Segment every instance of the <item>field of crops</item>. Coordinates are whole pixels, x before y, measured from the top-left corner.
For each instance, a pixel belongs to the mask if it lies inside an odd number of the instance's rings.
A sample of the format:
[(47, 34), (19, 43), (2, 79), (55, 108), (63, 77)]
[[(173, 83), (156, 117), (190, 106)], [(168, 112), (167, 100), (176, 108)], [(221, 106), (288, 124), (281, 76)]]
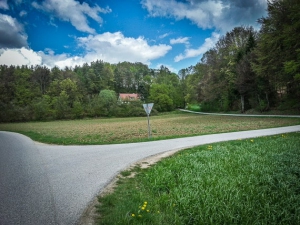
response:
[[(120, 118), (98, 119), (90, 119), (63, 121), (39, 122), (15, 123), (0, 124), (0, 130), (12, 131), (21, 133), (30, 137), (34, 140), (47, 143), (64, 144), (99, 144), (118, 143), (144, 141), (148, 140), (147, 117), (137, 117), (135, 118)], [(264, 118), (219, 116), (199, 115), (184, 113), (169, 114), (151, 117), (150, 122), (152, 134), (152, 140), (163, 139), (207, 134), (257, 129), (286, 126), (300, 124), (300, 119), (292, 118)]]

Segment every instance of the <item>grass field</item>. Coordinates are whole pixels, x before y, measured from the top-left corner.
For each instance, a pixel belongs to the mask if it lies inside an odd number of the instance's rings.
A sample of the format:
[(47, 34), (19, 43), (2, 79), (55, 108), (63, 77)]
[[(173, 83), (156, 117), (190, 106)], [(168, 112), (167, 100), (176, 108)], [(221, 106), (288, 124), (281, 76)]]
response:
[(113, 193), (99, 197), (98, 211), (99, 215), (98, 224), (104, 225), (113, 224), (144, 225), (149, 224), (173, 224), (177, 225), (212, 224), (238, 224), (300, 224), (300, 132), (289, 134), (219, 143), (197, 147), (182, 151), (171, 157), (161, 161), (149, 168), (143, 170), (138, 166), (129, 171), (123, 171), (122, 176), (128, 176), (133, 172), (137, 173), (134, 178), (121, 177)]
[[(18, 132), (28, 136), (34, 140), (46, 143), (61, 144), (65, 145), (76, 144), (82, 145), (87, 144), (105, 144), (120, 143), (144, 141), (148, 141), (147, 117), (136, 117), (134, 118), (120, 118), (98, 119), (90, 119), (63, 121), (39, 122), (15, 123), (8, 123), (0, 124), (0, 130)], [(152, 133), (152, 140), (165, 139), (188, 136), (227, 132), (267, 128), (293, 125), (300, 124), (300, 118), (255, 118), (220, 116), (197, 115), (185, 113), (173, 113), (163, 115), (150, 117), (150, 121)]]

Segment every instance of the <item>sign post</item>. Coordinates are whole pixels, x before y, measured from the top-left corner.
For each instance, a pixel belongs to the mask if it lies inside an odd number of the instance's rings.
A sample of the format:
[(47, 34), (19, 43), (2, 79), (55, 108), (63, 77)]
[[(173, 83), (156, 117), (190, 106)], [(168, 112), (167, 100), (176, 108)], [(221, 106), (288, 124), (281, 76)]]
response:
[(148, 104), (143, 104), (144, 109), (147, 115), (148, 123), (148, 138), (151, 138), (151, 133), (150, 124), (150, 120), (149, 116), (153, 107), (154, 103), (146, 103)]

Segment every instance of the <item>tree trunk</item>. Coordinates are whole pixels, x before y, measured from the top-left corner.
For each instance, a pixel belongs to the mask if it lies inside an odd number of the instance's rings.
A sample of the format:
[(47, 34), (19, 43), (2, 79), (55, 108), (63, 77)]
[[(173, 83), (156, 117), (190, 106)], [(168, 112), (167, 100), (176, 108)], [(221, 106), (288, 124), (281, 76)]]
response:
[(243, 114), (245, 110), (244, 107), (245, 103), (244, 105), (245, 102), (244, 101), (244, 95), (241, 95), (241, 111)]
[(266, 96), (267, 106), (265, 110), (269, 110), (270, 106), (269, 97), (268, 96), (268, 92), (266, 92)]

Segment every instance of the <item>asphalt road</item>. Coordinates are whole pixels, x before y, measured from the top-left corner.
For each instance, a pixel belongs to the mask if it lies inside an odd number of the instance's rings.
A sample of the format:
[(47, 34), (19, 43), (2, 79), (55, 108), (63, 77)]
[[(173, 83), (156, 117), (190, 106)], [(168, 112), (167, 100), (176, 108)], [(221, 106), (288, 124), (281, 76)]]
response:
[(64, 146), (39, 144), (22, 135), (15, 133), (0, 131), (0, 225), (48, 225), (46, 224), (72, 225), (78, 223), (80, 217), (86, 208), (91, 202), (119, 172), (134, 163), (147, 157), (172, 150), (179, 150), (195, 146), (223, 141), (258, 137), (300, 131), (300, 125), (294, 126), (278, 128), (208, 135), (150, 142), (128, 144), (85, 146)]

